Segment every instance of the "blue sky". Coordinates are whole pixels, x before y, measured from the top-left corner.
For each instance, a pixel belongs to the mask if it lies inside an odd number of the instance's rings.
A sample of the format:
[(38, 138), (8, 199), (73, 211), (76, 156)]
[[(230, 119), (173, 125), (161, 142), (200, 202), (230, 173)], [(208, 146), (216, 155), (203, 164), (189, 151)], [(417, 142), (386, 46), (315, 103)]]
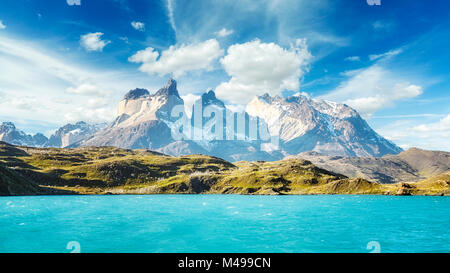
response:
[(381, 6), (369, 6), (365, 0), (325, 1), (229, 0), (191, 1), (75, 0), (42, 1), (34, 0), (1, 0), (0, 8), (0, 121), (13, 121), (20, 128), (30, 133), (40, 132), (49, 133), (65, 123), (83, 120), (94, 122), (110, 121), (114, 118), (116, 104), (129, 89), (143, 87), (155, 92), (171, 75), (177, 79), (181, 95), (189, 102), (208, 89), (216, 89), (217, 96), (239, 109), (255, 95), (265, 93), (287, 95), (305, 91), (310, 97), (344, 102), (358, 110), (375, 130), (404, 148), (415, 146), (428, 149), (450, 150), (450, 13), (450, 2), (442, 1), (381, 0)]

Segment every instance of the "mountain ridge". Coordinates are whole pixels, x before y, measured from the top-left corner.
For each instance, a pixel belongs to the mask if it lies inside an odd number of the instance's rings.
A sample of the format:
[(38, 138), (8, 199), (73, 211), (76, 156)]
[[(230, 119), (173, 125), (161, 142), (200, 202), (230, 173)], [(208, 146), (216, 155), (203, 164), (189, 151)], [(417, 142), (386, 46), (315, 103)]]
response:
[[(355, 110), (344, 104), (308, 98), (299, 94), (285, 98), (278, 96), (272, 97), (267, 94), (255, 97), (246, 107), (245, 111), (239, 112), (231, 111), (224, 102), (217, 98), (213, 90), (204, 93), (192, 106), (192, 117), (187, 117), (184, 100), (180, 97), (175, 79), (169, 79), (167, 84), (152, 94), (147, 89), (137, 88), (129, 91), (118, 104), (116, 118), (109, 125), (95, 128), (83, 122), (75, 123), (75, 130), (71, 124), (61, 127), (42, 147), (114, 146), (123, 148), (159, 150), (174, 156), (195, 153), (203, 153), (223, 158), (230, 161), (251, 160), (279, 160), (287, 156), (309, 151), (313, 151), (329, 155), (352, 156), (370, 156), (379, 157), (389, 154), (397, 154), (403, 150), (375, 132)], [(31, 142), (14, 142), (18, 144), (36, 146)]]

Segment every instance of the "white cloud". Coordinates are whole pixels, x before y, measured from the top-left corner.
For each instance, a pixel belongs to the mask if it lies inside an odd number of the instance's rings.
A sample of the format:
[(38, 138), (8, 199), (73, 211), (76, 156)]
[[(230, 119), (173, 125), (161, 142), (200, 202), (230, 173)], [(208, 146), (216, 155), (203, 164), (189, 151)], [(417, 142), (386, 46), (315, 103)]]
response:
[(339, 87), (330, 93), (320, 97), (322, 98), (345, 103), (356, 109), (362, 116), (369, 117), (374, 113), (380, 109), (394, 105), (395, 101), (412, 98), (419, 96), (423, 91), (422, 87), (417, 85), (411, 84), (407, 81), (400, 79), (395, 75), (389, 71), (376, 64), (365, 69), (357, 70), (348, 81), (343, 82)]
[(85, 95), (104, 96), (105, 94), (106, 93), (97, 86), (89, 83), (84, 83), (74, 87), (70, 87), (66, 89), (67, 92), (72, 94)]
[(377, 60), (383, 58), (387, 58), (395, 56), (403, 52), (402, 51), (401, 49), (395, 49), (397, 50), (393, 50), (380, 54), (375, 54), (369, 55), (369, 59), (372, 61)]
[(359, 56), (350, 56), (344, 59), (347, 61), (360, 61), (361, 60)]
[(372, 25), (373, 29), (378, 30), (383, 30), (388, 31), (392, 29), (394, 25), (392, 22), (388, 22), (383, 20), (377, 20), (379, 21), (375, 21)]
[(305, 92), (298, 92), (293, 95), (292, 96), (296, 97), (300, 97), (302, 96), (308, 98), (310, 98), (309, 94)]
[(399, 144), (402, 148), (417, 147), (424, 149), (426, 149), (450, 151), (450, 113), (444, 117), (438, 120), (432, 117), (428, 117), (424, 119), (419, 117), (421, 121), (420, 122), (409, 120), (399, 120), (376, 130), (387, 138)]
[[(139, 86), (144, 86), (153, 90), (157, 88), (159, 84), (152, 85), (154, 81), (147, 76), (104, 68), (98, 70), (80, 65), (74, 60), (64, 54), (58, 55), (53, 48), (47, 49), (29, 40), (19, 40), (0, 36), (0, 62), (6, 69), (2, 69), (0, 76), (1, 95), (0, 106), (0, 120), (10, 120), (15, 122), (28, 121), (31, 125), (27, 128), (36, 128), (43, 125), (47, 130), (51, 126), (58, 127), (70, 121), (78, 121), (82, 120), (95, 122), (110, 121), (115, 117), (115, 107), (126, 92)], [(93, 111), (93, 106), (104, 109), (97, 112)], [(89, 109), (84, 111), (79, 109)]]
[(102, 51), (104, 47), (110, 43), (112, 43), (109, 41), (101, 40), (101, 36), (104, 34), (100, 32), (95, 32), (97, 33), (89, 33), (81, 36), (80, 43), (87, 51)]
[(66, 121), (73, 123), (82, 120), (91, 123), (103, 122), (103, 121), (111, 119), (111, 113), (113, 113), (115, 109), (114, 108), (100, 107), (88, 107), (80, 106), (65, 112), (63, 116)]
[(4, 24), (0, 19), (0, 29), (5, 29), (6, 28), (6, 24), (5, 26)]
[(225, 37), (231, 35), (233, 32), (234, 34), (234, 30), (227, 30), (226, 28), (222, 28), (221, 30), (214, 33), (216, 36), (221, 37)]
[(122, 36), (124, 37), (120, 37), (118, 38), (126, 43), (126, 44), (130, 44), (128, 37)]
[(195, 102), (196, 101), (202, 97), (197, 95), (192, 94), (188, 94), (180, 97), (184, 100), (184, 103), (185, 111), (188, 117), (191, 117), (192, 111), (192, 107)]
[(246, 109), (246, 105), (240, 104), (226, 104), (226, 108), (232, 112), (238, 113), (245, 112)]
[(177, 29), (176, 28), (174, 16), (174, 10), (175, 6), (173, 0), (167, 0), (167, 6), (168, 12), (169, 22), (173, 30), (176, 32)]
[(131, 21), (131, 26), (135, 29), (139, 31), (144, 31), (145, 29), (145, 24), (141, 22), (133, 21), (132, 23)]
[(78, 6), (82, 5), (81, 4), (81, 0), (66, 0), (67, 4), (71, 6), (77, 5)]
[(413, 130), (414, 131), (422, 133), (434, 134), (433, 135), (437, 134), (442, 137), (446, 137), (450, 138), (450, 115), (445, 116), (447, 117), (442, 118), (439, 122), (426, 124), (422, 124), (414, 127)]
[(204, 42), (193, 44), (183, 44), (179, 46), (171, 46), (160, 54), (153, 48), (149, 47), (144, 50), (139, 51), (134, 55), (129, 58), (129, 62), (142, 63), (139, 69), (141, 71), (150, 74), (157, 74), (161, 76), (171, 74), (175, 77), (184, 75), (186, 72), (195, 70), (212, 69), (212, 62), (222, 56), (224, 52), (220, 47), (219, 43), (215, 39), (211, 39)]
[(300, 84), (300, 79), (304, 74), (307, 69), (308, 63), (312, 56), (308, 50), (305, 40), (298, 39), (295, 45), (291, 45), (290, 49), (285, 49), (274, 43), (263, 43), (259, 40), (255, 40), (250, 42), (230, 46), (225, 57), (220, 60), (226, 72), (232, 78), (227, 82), (221, 83), (216, 89), (217, 96), (232, 103), (241, 104), (249, 102), (253, 97), (267, 92), (272, 95), (278, 94), (283, 90), (287, 90), (298, 91)]

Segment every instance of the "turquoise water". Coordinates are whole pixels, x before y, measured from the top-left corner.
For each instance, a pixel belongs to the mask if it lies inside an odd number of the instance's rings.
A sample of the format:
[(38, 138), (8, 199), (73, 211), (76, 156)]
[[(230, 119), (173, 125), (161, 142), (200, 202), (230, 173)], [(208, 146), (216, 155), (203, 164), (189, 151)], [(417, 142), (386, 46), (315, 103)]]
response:
[(75, 241), (81, 252), (370, 252), (367, 247), (373, 245), (382, 252), (450, 252), (450, 197), (346, 196), (250, 196), (228, 195), (149, 195), (145, 196), (62, 196), (0, 197), (0, 252), (71, 252), (67, 248), (69, 242)]

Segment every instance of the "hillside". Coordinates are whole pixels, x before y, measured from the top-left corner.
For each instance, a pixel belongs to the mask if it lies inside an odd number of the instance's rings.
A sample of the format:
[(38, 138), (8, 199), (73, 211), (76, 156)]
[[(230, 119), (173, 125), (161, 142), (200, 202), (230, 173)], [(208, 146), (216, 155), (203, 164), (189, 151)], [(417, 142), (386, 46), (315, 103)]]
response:
[(357, 177), (382, 183), (416, 182), (445, 172), (450, 171), (450, 153), (439, 151), (429, 151), (416, 148), (412, 148), (397, 155), (388, 155), (380, 158), (370, 157), (353, 157), (331, 156), (322, 155), (312, 152), (298, 154), (298, 157), (312, 161), (317, 166), (352, 177)]
[(39, 186), (25, 178), (21, 175), (13, 170), (6, 167), (0, 165), (0, 196), (21, 195), (34, 195), (45, 192)]
[[(2, 186), (6, 184), (14, 192), (2, 190), (6, 194), (28, 195), (33, 194), (147, 194), (172, 193), (261, 194), (277, 195), (282, 194), (433, 194), (437, 195), (448, 194), (448, 184), (437, 187), (434, 183), (423, 182), (417, 191), (403, 191), (404, 184), (385, 185), (358, 178), (350, 178), (318, 167), (306, 160), (295, 158), (272, 162), (257, 161), (253, 162), (241, 161), (233, 164), (222, 159), (210, 156), (198, 155), (175, 157), (147, 150), (132, 150), (109, 147), (89, 147), (72, 149), (19, 147), (0, 142), (0, 157)], [(427, 187), (432, 187), (429, 192)]]
[(416, 148), (411, 148), (395, 156), (393, 155), (385, 156), (386, 159), (397, 158), (405, 162), (410, 166), (416, 170), (420, 176), (424, 177), (428, 177), (440, 174), (444, 172), (450, 171), (450, 153), (441, 151), (432, 151), (424, 150)]

